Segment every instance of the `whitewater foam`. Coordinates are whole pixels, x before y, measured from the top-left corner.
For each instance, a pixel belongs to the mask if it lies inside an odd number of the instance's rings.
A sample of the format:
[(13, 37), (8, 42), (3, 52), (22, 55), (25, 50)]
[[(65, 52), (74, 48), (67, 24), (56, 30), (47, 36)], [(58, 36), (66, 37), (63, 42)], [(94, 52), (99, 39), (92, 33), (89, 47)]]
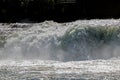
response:
[(112, 20), (79, 20), (74, 22), (64, 23), (58, 23), (51, 21), (47, 21), (40, 23), (22, 23), (0, 24), (0, 80), (119, 80), (120, 78), (120, 64), (119, 55), (120, 49), (120, 22), (119, 18), (118, 20), (110, 19)]
[(119, 40), (120, 30), (119, 25), (120, 27), (120, 21), (118, 20), (110, 19), (112, 20), (87, 20), (79, 21), (68, 23), (58, 23), (51, 21), (46, 21), (42, 23), (33, 23), (35, 24), (29, 23), (24, 23), (4, 24), (0, 24), (1, 37), (0, 38), (1, 48), (0, 52), (1, 58), (6, 59), (12, 58), (15, 59), (33, 59), (35, 58), (43, 60), (43, 59), (48, 60), (60, 60), (64, 61), (79, 60), (98, 59), (106, 59), (118, 56), (119, 50)]
[(14, 61), (12, 60), (7, 60), (5, 61), (0, 61), (0, 79), (3, 80), (43, 80), (41, 79), (46, 80), (79, 80), (106, 80), (106, 79), (110, 80), (114, 80), (114, 79), (118, 80), (120, 79), (119, 75), (120, 67), (120, 60), (102, 60), (84, 61), (64, 62), (52, 61), (32, 60), (27, 61), (25, 60)]

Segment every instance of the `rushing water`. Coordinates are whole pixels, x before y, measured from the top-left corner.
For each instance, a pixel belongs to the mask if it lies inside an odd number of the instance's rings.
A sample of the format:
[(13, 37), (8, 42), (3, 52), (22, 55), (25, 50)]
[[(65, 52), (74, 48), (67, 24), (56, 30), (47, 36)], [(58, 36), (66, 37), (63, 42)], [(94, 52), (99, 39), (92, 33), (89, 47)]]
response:
[(58, 23), (51, 21), (47, 21), (40, 23), (14, 23), (10, 24), (6, 23), (1, 23), (0, 26), (0, 80), (119, 80), (120, 78), (120, 58), (119, 60), (120, 54), (120, 22), (119, 18), (118, 20), (110, 19), (112, 20), (85, 20), (66, 23)]

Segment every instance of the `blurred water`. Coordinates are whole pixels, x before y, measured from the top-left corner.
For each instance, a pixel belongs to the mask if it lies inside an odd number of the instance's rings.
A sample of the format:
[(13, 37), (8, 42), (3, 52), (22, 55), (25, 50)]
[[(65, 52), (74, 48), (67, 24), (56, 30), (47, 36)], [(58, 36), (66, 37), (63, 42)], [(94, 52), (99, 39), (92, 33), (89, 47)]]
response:
[(118, 20), (111, 19), (109, 20), (79, 20), (74, 22), (64, 23), (58, 23), (51, 21), (47, 21), (40, 23), (15, 23), (9, 24), (1, 23), (0, 26), (0, 80), (119, 80), (119, 74), (120, 68), (119, 63), (120, 63), (119, 59), (120, 53), (119, 55), (120, 49), (120, 22), (119, 18)]
[(8, 60), (0, 61), (0, 79), (3, 80), (119, 80), (120, 78), (120, 60), (116, 60), (114, 59), (112, 60), (101, 60), (83, 61), (74, 61), (66, 62), (52, 61), (32, 60), (18, 60), (20, 61)]

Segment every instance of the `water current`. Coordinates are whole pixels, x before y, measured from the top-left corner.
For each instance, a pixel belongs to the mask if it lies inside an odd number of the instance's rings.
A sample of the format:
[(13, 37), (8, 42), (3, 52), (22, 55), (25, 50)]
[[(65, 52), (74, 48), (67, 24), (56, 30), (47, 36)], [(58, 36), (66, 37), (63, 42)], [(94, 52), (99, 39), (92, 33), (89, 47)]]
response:
[(73, 22), (63, 23), (59, 23), (52, 21), (47, 21), (39, 23), (0, 23), (0, 80), (119, 80), (120, 78), (120, 24), (120, 20), (118, 19), (109, 19), (103, 20), (95, 19), (93, 20), (78, 20)]

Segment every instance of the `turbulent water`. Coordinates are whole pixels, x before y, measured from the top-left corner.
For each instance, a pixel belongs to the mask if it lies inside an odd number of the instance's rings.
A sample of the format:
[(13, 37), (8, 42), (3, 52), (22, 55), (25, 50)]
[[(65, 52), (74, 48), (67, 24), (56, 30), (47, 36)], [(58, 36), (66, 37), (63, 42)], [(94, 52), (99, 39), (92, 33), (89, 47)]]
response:
[(120, 45), (120, 21), (119, 19), (115, 20), (113, 19), (109, 19), (111, 20), (80, 20), (72, 22), (66, 23), (58, 23), (51, 21), (47, 21), (40, 23), (3, 23), (0, 24), (0, 80), (119, 80), (120, 78)]

